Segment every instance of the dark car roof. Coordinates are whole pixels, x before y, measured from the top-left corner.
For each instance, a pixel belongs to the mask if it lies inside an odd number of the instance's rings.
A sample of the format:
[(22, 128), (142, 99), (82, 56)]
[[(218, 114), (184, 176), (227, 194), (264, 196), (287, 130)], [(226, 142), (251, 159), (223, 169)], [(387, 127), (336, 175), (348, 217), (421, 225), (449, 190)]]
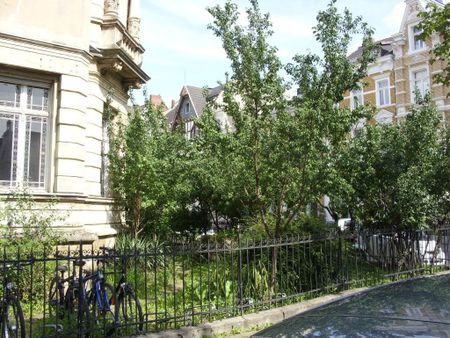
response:
[(409, 280), (373, 289), (358, 295), (349, 297), (290, 318), (278, 324), (261, 331), (253, 336), (254, 337), (343, 337), (450, 337), (450, 275), (447, 275)]

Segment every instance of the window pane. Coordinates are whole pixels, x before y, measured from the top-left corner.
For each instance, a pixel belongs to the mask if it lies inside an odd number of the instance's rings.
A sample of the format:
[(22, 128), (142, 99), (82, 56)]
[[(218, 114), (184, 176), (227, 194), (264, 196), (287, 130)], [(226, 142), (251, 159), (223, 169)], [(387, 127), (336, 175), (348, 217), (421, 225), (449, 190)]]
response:
[(382, 91), (380, 91), (379, 96), (379, 102), (381, 106), (384, 105), (385, 105), (385, 101), (384, 92)]
[(28, 87), (27, 94), (27, 108), (29, 109), (43, 111), (47, 111), (48, 109), (48, 91), (49, 90), (40, 88), (32, 87)]
[[(100, 175), (101, 193), (102, 196), (108, 196), (109, 192), (108, 188), (109, 184), (109, 174), (108, 170), (109, 164), (109, 160), (108, 156), (109, 152), (109, 140), (108, 131), (109, 125), (107, 119), (104, 118), (102, 121), (102, 131), (101, 154), (102, 158)], [(107, 109), (106, 106), (105, 104), (105, 109)]]
[(363, 93), (361, 89), (356, 90), (352, 91), (352, 100), (351, 105), (352, 103), (352, 109), (356, 108), (363, 104)]
[(424, 46), (423, 41), (419, 39), (416, 36), (414, 39), (414, 49), (419, 50), (417, 49), (422, 49)]
[(423, 31), (421, 28), (420, 30), (417, 26), (413, 28), (414, 44), (414, 50), (421, 49), (424, 47), (424, 43), (423, 40), (419, 39), (418, 35), (420, 35)]
[(0, 106), (15, 107), (19, 107), (20, 103), (20, 86), (17, 85), (0, 82)]
[(26, 126), (25, 155), (24, 181), (28, 181), (31, 186), (40, 187), (44, 187), (45, 175), (46, 140), (47, 132), (47, 118), (41, 117), (34, 117), (28, 116)]
[(390, 103), (389, 96), (389, 81), (386, 79), (378, 82), (377, 83), (378, 87), (378, 91), (379, 105), (381, 106), (386, 105)]
[(417, 89), (420, 93), (422, 97), (424, 97), (429, 89), (428, 75), (427, 70), (419, 70), (421, 71), (414, 72), (413, 75), (414, 79), (414, 83), (413, 94), (415, 94), (415, 90)]
[(414, 73), (414, 77), (416, 80), (420, 80), (428, 78), (427, 77), (427, 71), (425, 70), (422, 70), (418, 71)]
[(19, 116), (14, 114), (0, 113), (0, 184), (9, 186), (16, 181), (17, 171), (17, 146), (18, 124)]
[(379, 88), (386, 88), (388, 85), (388, 80), (383, 80), (378, 82)]

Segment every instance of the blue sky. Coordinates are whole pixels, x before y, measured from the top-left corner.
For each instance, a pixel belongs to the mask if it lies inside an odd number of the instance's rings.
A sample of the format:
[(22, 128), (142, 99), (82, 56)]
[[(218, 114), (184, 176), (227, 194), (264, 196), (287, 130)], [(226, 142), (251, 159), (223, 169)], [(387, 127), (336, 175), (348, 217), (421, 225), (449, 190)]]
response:
[[(172, 99), (178, 99), (181, 88), (185, 84), (201, 87), (206, 86), (215, 86), (219, 80), (223, 82), (229, 63), (221, 46), (221, 42), (206, 26), (213, 21), (205, 7), (224, 4), (224, 0), (141, 0), (142, 13), (141, 26), (141, 42), (145, 49), (143, 69), (150, 75), (151, 79), (147, 84), (148, 94), (160, 94), (169, 107)], [(261, 11), (270, 13), (274, 34), (271, 43), (278, 48), (280, 57), (284, 63), (289, 62), (293, 55), (309, 51), (318, 52), (319, 47), (314, 38), (312, 28), (315, 24), (315, 18), (318, 11), (326, 8), (329, 0), (259, 0)], [(403, 0), (337, 0), (337, 6), (342, 9), (347, 6), (354, 15), (361, 15), (375, 30), (375, 39), (382, 38), (398, 32), (405, 4)], [(234, 0), (244, 10), (250, 3), (246, 0)], [(353, 45), (355, 49), (360, 43), (356, 40)], [(136, 93), (137, 100), (142, 101), (140, 95)]]

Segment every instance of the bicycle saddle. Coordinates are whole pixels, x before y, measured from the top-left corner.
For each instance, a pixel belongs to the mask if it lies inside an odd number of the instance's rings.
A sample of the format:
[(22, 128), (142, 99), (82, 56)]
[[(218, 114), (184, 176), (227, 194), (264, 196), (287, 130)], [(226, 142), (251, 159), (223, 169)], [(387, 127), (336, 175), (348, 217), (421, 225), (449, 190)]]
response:
[(68, 267), (66, 266), (57, 266), (57, 268), (56, 268), (58, 272), (66, 272), (68, 271)]
[(76, 259), (73, 263), (73, 265), (78, 266), (84, 266), (86, 263), (86, 261), (78, 259)]

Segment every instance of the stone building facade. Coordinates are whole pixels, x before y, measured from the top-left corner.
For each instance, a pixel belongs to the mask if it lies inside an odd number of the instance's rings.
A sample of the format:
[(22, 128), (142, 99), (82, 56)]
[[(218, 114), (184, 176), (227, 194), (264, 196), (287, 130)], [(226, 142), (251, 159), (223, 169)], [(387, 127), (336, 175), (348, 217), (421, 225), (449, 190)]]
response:
[[(423, 95), (430, 90), (434, 102), (441, 113), (443, 120), (450, 121), (450, 101), (448, 97), (449, 88), (433, 80), (433, 76), (441, 72), (447, 65), (440, 61), (430, 64), (430, 51), (441, 39), (438, 34), (434, 34), (429, 40), (423, 41), (417, 36), (422, 32), (417, 26), (420, 21), (419, 12), (425, 10), (427, 3), (433, 2), (438, 6), (443, 6), (443, 2), (436, 0), (405, 0), (405, 9), (400, 27), (399, 32), (385, 39), (378, 41), (378, 56), (374, 63), (369, 66), (368, 75), (363, 81), (360, 89), (347, 93), (342, 104), (353, 108), (359, 104), (372, 104), (378, 108), (377, 113), (374, 117), (375, 121), (383, 123), (399, 122), (410, 112), (415, 100), (415, 88)], [(348, 57), (356, 60), (362, 51), (358, 50)], [(359, 125), (355, 126), (356, 129), (366, 121), (360, 121)]]
[(4, 196), (23, 186), (27, 186), (39, 205), (56, 196), (59, 200), (58, 209), (69, 212), (69, 216), (58, 226), (68, 234), (70, 240), (90, 242), (112, 237), (116, 232), (115, 227), (118, 219), (111, 200), (105, 192), (107, 142), (103, 115), (105, 103), (110, 100), (112, 107), (120, 113), (127, 113), (128, 90), (139, 87), (150, 78), (141, 68), (144, 49), (139, 41), (140, 9), (139, 0), (78, 0), (74, 1), (46, 0), (23, 1), (17, 0), (5, 0), (0, 3), (0, 193)]

